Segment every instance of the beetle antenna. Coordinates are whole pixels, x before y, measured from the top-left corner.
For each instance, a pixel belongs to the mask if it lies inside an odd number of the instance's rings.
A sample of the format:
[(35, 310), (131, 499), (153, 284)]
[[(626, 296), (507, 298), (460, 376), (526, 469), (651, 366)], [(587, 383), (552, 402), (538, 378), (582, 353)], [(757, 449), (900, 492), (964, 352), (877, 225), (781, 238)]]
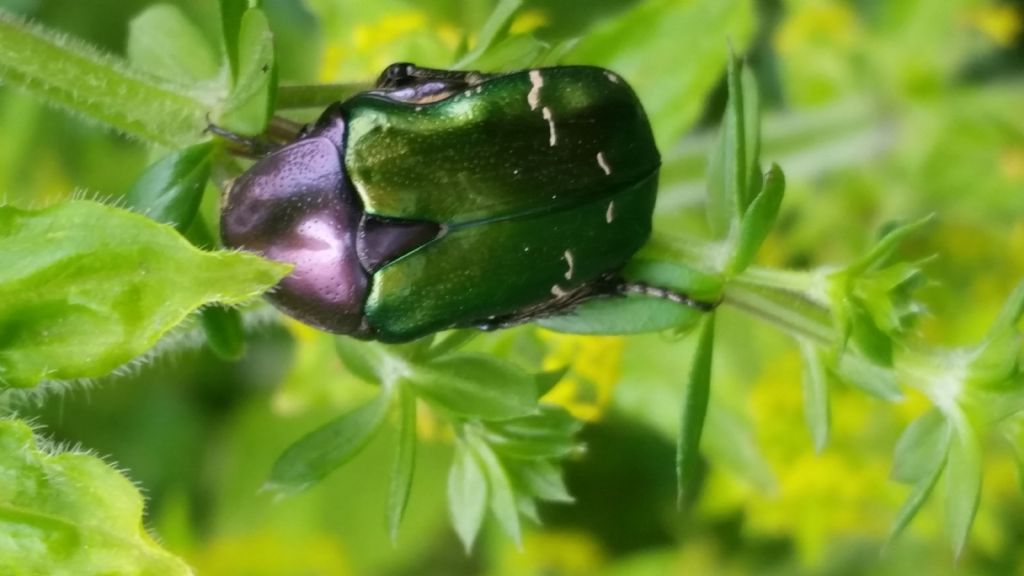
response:
[(667, 300), (703, 311), (708, 312), (714, 310), (721, 303), (721, 299), (711, 302), (696, 299), (688, 295), (663, 288), (641, 283), (621, 283), (616, 286), (617, 292), (622, 295), (631, 294), (638, 294)]

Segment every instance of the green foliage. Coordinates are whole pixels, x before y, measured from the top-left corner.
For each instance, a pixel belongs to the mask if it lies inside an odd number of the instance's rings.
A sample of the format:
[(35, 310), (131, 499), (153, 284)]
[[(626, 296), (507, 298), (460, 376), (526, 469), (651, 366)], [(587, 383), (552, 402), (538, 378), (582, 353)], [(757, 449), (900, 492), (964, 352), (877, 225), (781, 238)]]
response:
[(390, 395), (382, 392), (372, 401), (339, 417), (295, 442), (280, 456), (275, 464), (266, 488), (273, 491), (286, 494), (302, 491), (320, 481), (331, 472), (351, 459), (364, 448), (383, 423), (390, 404)]
[[(287, 111), (304, 123), (307, 112), (362, 89), (383, 64), (415, 57), (423, 64), (496, 70), (560, 62), (604, 65), (628, 79), (645, 103), (665, 158), (656, 237), (622, 273), (632, 283), (668, 289), (723, 309), (712, 314), (640, 293), (588, 302), (570, 314), (537, 322), (550, 330), (595, 336), (670, 332), (643, 342), (643, 354), (612, 401), (611, 428), (623, 417), (676, 437), (677, 496), (712, 502), (692, 509), (698, 527), (680, 531), (690, 547), (699, 529), (717, 539), (725, 516), (754, 531), (779, 524), (786, 542), (824, 541), (829, 506), (813, 493), (798, 503), (815, 507), (814, 521), (793, 529), (799, 509), (781, 519), (728, 508), (736, 490), (719, 478), (723, 470), (761, 491), (781, 487), (780, 506), (792, 506), (786, 486), (771, 477), (787, 470), (764, 456), (799, 452), (789, 443), (756, 443), (749, 418), (759, 394), (740, 383), (792, 352), (751, 325), (753, 316), (795, 340), (802, 368), (803, 415), (817, 459), (791, 466), (799, 473), (852, 451), (845, 406), (854, 392), (872, 395), (871, 423), (897, 412), (876, 403), (906, 400), (927, 405), (895, 443), (891, 478), (910, 489), (890, 528), (890, 540), (906, 530), (938, 488), (950, 546), (960, 558), (978, 518), (992, 435), (1007, 439), (1024, 470), (1024, 395), (1021, 391), (1023, 283), (1008, 299), (991, 328), (973, 345), (934, 347), (912, 329), (930, 321), (918, 290), (934, 277), (942, 288), (954, 283), (913, 253), (943, 253), (941, 222), (927, 217), (889, 228), (865, 251), (860, 222), (934, 211), (948, 215), (953, 202), (980, 199), (973, 208), (986, 226), (1012, 214), (1014, 162), (1024, 129), (1013, 114), (1020, 90), (979, 84), (975, 94), (937, 98), (953, 58), (935, 58), (965, 43), (928, 29), (949, 18), (975, 19), (958, 0), (943, 2), (943, 11), (909, 0), (851, 18), (853, 7), (838, 3), (784, 3), (794, 16), (779, 28), (763, 28), (754, 47), (763, 96), (751, 70), (724, 49), (728, 37), (737, 53), (747, 53), (754, 30), (754, 2), (743, 0), (593, 2), (593, 14), (566, 17), (558, 2), (428, 2), (402, 12), (390, 4), (317, 1), (299, 4), (221, 0), (219, 26), (196, 26), (201, 8), (156, 4), (136, 15), (128, 27), (125, 61), (0, 11), (0, 79), (54, 105), (156, 146), (172, 147), (120, 199), (146, 218), (100, 204), (72, 200), (35, 213), (0, 206), (0, 379), (6, 387), (105, 376), (144, 353), (197, 308), (211, 349), (220, 357), (265, 370), (278, 360), (262, 360), (240, 311), (229, 307), (261, 294), (287, 270), (244, 254), (215, 252), (216, 198), (203, 196), (209, 176), (229, 180), (242, 168), (217, 142), (203, 142), (208, 120), (248, 135), (263, 135), (273, 114)], [(572, 401), (552, 400), (569, 385), (583, 391), (597, 377), (555, 355), (530, 328), (474, 340), (468, 329), (394, 347), (339, 338), (311, 345), (295, 330), (300, 355), (315, 347), (315, 357), (301, 367), (303, 410), (320, 405), (329, 410), (277, 437), (279, 414), (270, 415), (260, 445), (278, 457), (266, 485), (289, 496), (324, 481), (383, 438), (393, 439), (385, 516), (391, 539), (416, 544), (416, 503), (442, 479), (422, 473), (438, 460), (447, 470), (448, 512), (457, 537), (471, 551), (489, 514), (513, 542), (528, 547), (543, 505), (573, 501), (561, 468), (582, 453)], [(46, 573), (89, 573), (97, 557), (67, 543), (86, 542), (136, 573), (188, 571), (139, 532), (141, 503), (126, 481), (89, 456), (41, 453), (24, 425), (0, 426), (0, 465), (16, 483), (49, 482), (60, 497), (8, 506), (8, 522), (32, 527), (58, 522), (56, 545), (74, 549), (66, 567), (55, 552), (28, 569)], [(12, 100), (0, 102), (8, 145), (0, 144), (0, 185), (18, 183), (15, 167), (36, 159), (23, 152), (32, 116)], [(308, 3), (328, 44), (321, 54), (288, 54), (280, 32)], [(851, 89), (872, 66), (883, 71), (884, 114), (863, 98), (809, 113), (798, 105)], [(890, 130), (889, 113), (912, 126), (893, 165), (864, 167)], [(313, 62), (323, 80), (357, 80), (343, 84), (277, 86), (294, 61)], [(677, 143), (703, 110), (714, 111), (725, 105), (718, 133)], [(855, 44), (868, 25), (885, 48), (860, 49), (837, 61), (830, 42)], [(81, 462), (103, 480), (56, 486), (65, 462)], [(967, 298), (950, 289), (958, 310), (987, 310), (993, 291)], [(106, 503), (131, 517), (131, 526), (107, 538), (125, 519), (93, 511)], [(793, 117), (770, 116), (762, 134), (761, 111), (795, 104)], [(917, 190), (936, 191), (919, 205), (893, 203)], [(810, 195), (808, 181), (825, 182), (833, 197)], [(370, 384), (371, 400), (352, 392), (355, 376)], [(720, 79), (728, 93), (723, 103), (707, 96)], [(958, 342), (979, 330), (950, 324)], [(329, 422), (291, 442), (314, 418)], [(778, 73), (772, 59), (781, 54), (795, 62)], [(250, 525), (247, 511), (225, 524)], [(28, 544), (9, 538), (20, 558)], [(325, 367), (338, 360), (339, 383)], [(637, 510), (654, 497), (636, 493)], [(890, 449), (874, 435), (860, 441)], [(309, 492), (288, 502), (301, 509)], [(789, 271), (781, 263), (811, 263)], [(251, 466), (264, 475), (269, 460)]]
[(8, 387), (31, 387), (43, 380), (68, 380), (103, 376), (151, 348), (159, 338), (199, 307), (214, 302), (232, 305), (251, 300), (273, 285), (287, 272), (287, 266), (267, 262), (246, 253), (203, 252), (193, 247), (169, 227), (127, 211), (88, 201), (72, 201), (32, 213), (0, 206), (0, 316), (4, 344), (0, 354), (0, 380)]
[(97, 576), (109, 574), (132, 574), (142, 576), (191, 575), (192, 571), (179, 559), (161, 548), (142, 527), (143, 499), (136, 487), (123, 475), (99, 458), (90, 454), (41, 448), (30, 427), (19, 420), (0, 420), (0, 523), (3, 527), (4, 538), (0, 539), (0, 572), (7, 574), (33, 574)]
[(191, 144), (201, 139), (206, 125), (205, 115), (213, 95), (161, 81), (129, 67), (117, 58), (99, 52), (83, 44), (27, 23), (0, 10), (0, 80), (23, 87), (45, 101), (73, 110), (91, 119), (111, 125), (128, 134), (160, 145), (179, 146)]
[(274, 56), (273, 39), (268, 21), (262, 10), (250, 7), (243, 14), (239, 25), (237, 46), (227, 45), (227, 53), (236, 55), (231, 62), (237, 62), (237, 71), (234, 75), (234, 81), (217, 118), (224, 127), (245, 134), (262, 134), (274, 109), (274, 96), (276, 92), (276, 64)]
[(181, 233), (186, 232), (192, 223), (199, 208), (205, 186), (210, 176), (213, 147), (211, 143), (203, 143), (185, 148), (166, 157), (148, 168), (125, 196), (124, 201), (127, 207), (140, 211), (154, 220), (171, 225)]
[(702, 322), (688, 380), (684, 392), (676, 459), (676, 464), (678, 483), (678, 493), (680, 502), (693, 486), (699, 466), (699, 451), (710, 394), (711, 372), (714, 337), (714, 314), (710, 314)]
[(186, 84), (197, 84), (208, 81), (214, 81), (220, 66), (216, 54), (199, 30), (178, 7), (170, 4), (157, 4), (140, 13), (130, 23), (126, 53), (129, 62), (135, 67), (170, 81)]

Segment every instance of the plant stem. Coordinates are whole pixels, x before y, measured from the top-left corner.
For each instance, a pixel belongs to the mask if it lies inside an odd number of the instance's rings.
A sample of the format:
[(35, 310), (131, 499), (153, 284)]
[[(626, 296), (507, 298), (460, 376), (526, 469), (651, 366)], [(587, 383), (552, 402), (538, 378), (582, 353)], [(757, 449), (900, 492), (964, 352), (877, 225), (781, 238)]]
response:
[(824, 346), (834, 345), (836, 336), (829, 310), (823, 305), (804, 293), (767, 283), (756, 274), (745, 273), (727, 282), (723, 302), (771, 324), (796, 337), (807, 339)]
[(205, 139), (206, 115), (214, 108), (215, 95), (195, 93), (132, 69), (125, 62), (65, 36), (38, 27), (0, 10), (0, 81), (26, 90), (44, 101), (106, 124), (117, 130), (148, 142), (171, 147), (185, 146)]
[(347, 83), (345, 84), (304, 85), (285, 85), (278, 88), (276, 99), (276, 109), (281, 110), (291, 110), (309, 108), (323, 108), (333, 103), (347, 98), (359, 92), (373, 88), (367, 83)]

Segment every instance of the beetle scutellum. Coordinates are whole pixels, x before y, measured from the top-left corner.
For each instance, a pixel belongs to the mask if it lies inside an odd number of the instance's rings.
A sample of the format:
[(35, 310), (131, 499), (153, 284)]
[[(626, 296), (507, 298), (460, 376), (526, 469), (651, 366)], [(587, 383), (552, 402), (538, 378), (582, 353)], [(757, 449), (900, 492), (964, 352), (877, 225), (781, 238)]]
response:
[[(433, 70), (402, 63), (388, 66), (373, 89), (332, 105), (294, 141), (259, 160), (232, 185), (222, 210), (222, 234), (225, 245), (250, 250), (296, 266), (269, 299), (295, 319), (332, 332), (385, 341), (405, 341), (451, 327), (497, 328), (567, 311), (587, 299), (624, 293), (628, 287), (616, 274), (650, 235), (660, 161), (646, 114), (632, 89), (617, 74), (595, 67), (573, 66), (534, 69), (502, 74)], [(663, 291), (665, 296), (700, 307), (711, 306)]]

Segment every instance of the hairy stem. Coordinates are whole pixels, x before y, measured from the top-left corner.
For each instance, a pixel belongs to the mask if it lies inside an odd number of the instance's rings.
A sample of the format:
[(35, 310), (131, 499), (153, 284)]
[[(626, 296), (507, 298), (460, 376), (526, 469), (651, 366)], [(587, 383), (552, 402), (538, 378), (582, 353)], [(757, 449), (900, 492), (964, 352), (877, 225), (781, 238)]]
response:
[(830, 313), (827, 307), (803, 292), (779, 287), (773, 283), (764, 282), (759, 273), (743, 274), (727, 283), (724, 294), (723, 304), (730, 305), (777, 327), (793, 336), (812, 341), (824, 346), (833, 345), (837, 336), (833, 327)]
[(335, 102), (343, 100), (355, 94), (372, 88), (371, 84), (361, 83), (349, 83), (345, 84), (303, 85), (285, 85), (278, 88), (276, 99), (276, 106), (278, 110), (291, 110), (309, 108), (323, 108)]
[(216, 93), (197, 93), (130, 68), (125, 62), (65, 36), (33, 25), (16, 16), (0, 11), (0, 82), (28, 91), (47, 103), (69, 110), (147, 142), (172, 147), (181, 147), (203, 140), (207, 114), (214, 108)]

